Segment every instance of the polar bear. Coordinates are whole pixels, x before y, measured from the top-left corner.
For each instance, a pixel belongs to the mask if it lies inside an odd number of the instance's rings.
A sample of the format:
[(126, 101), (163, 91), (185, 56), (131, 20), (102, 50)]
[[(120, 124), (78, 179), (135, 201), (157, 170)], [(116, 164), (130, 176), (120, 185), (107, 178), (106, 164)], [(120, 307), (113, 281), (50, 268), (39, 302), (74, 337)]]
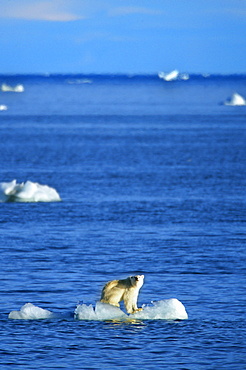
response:
[(125, 309), (126, 307), (127, 312), (131, 314), (143, 309), (137, 307), (137, 302), (139, 291), (143, 284), (144, 275), (137, 275), (135, 276), (131, 276), (125, 279), (119, 280), (114, 280), (107, 283), (103, 288), (100, 301), (104, 303), (110, 304), (115, 306), (120, 307), (119, 302), (124, 300)]

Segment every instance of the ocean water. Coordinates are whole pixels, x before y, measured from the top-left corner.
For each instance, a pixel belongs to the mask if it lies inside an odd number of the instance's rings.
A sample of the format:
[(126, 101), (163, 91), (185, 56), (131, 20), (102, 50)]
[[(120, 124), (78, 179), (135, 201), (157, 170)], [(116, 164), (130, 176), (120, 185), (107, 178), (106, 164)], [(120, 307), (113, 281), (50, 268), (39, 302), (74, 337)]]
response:
[[(214, 369), (237, 370), (246, 369), (245, 262), (246, 176), (246, 106), (226, 106), (222, 103), (235, 92), (246, 97), (246, 75), (212, 76), (191, 75), (189, 79), (166, 82), (155, 76), (109, 76), (85, 75), (6, 76), (0, 75), (0, 82), (11, 86), (24, 85), (24, 92), (0, 92), (0, 104), (6, 105), (8, 109), (0, 112), (0, 182), (36, 182), (56, 189), (62, 200), (58, 202), (0, 202), (0, 267), (0, 369), (162, 369), (181, 370)], [(110, 280), (124, 278), (133, 274), (145, 274), (145, 282), (139, 293), (138, 306), (151, 311), (153, 304), (160, 315), (162, 305), (175, 297), (185, 308), (189, 319), (159, 319), (146, 315), (119, 319), (112, 316), (93, 317), (103, 284)], [(26, 302), (31, 310), (23, 319), (10, 319), (9, 314), (14, 311), (22, 312)], [(91, 312), (87, 316), (73, 315), (81, 307)]]

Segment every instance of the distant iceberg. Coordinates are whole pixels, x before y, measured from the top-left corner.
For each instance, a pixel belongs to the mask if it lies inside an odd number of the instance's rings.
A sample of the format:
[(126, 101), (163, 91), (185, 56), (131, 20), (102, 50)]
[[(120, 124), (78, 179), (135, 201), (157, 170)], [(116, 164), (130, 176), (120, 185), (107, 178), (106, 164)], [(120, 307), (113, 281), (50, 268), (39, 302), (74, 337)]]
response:
[(179, 78), (182, 80), (188, 80), (189, 78), (189, 74), (187, 73), (183, 73), (179, 75)]
[(16, 180), (9, 182), (4, 182), (0, 183), (0, 202), (51, 202), (62, 201), (59, 195), (55, 189), (50, 187), (46, 185), (42, 185), (28, 181), (25, 183), (17, 184)]
[(90, 79), (86, 79), (87, 78), (83, 79), (78, 79), (68, 80), (67, 83), (70, 84), (77, 84), (75, 85), (84, 84), (92, 84), (93, 81)]
[(165, 81), (174, 81), (178, 79), (181, 80), (188, 80), (189, 78), (189, 74), (185, 73), (179, 73), (179, 71), (178, 70), (174, 70), (168, 73), (160, 72), (159, 71), (158, 76), (159, 78), (164, 80)]
[(172, 81), (177, 79), (179, 74), (179, 71), (178, 70), (174, 70), (168, 73), (160, 72), (158, 74), (159, 78), (164, 80), (167, 81)]
[(8, 109), (6, 105), (0, 105), (0, 111), (4, 111)]
[(8, 84), (3, 83), (1, 87), (1, 90), (4, 92), (23, 92), (24, 90), (24, 86), (20, 84), (16, 84), (18, 85), (11, 87), (13, 86), (6, 85)]
[(244, 106), (246, 105), (246, 101), (242, 96), (237, 93), (234, 93), (230, 99), (224, 102), (224, 105), (233, 106)]

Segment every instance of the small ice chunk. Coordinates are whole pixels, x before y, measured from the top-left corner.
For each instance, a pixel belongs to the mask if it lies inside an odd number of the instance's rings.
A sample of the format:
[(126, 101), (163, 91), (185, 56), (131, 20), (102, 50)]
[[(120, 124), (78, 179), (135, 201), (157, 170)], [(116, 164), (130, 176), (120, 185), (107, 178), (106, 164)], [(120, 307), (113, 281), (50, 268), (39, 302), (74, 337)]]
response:
[(24, 86), (22, 84), (18, 84), (15, 86), (10, 86), (4, 83), (3, 83), (1, 87), (1, 90), (4, 92), (23, 92), (24, 90)]
[(42, 185), (28, 181), (25, 183), (17, 184), (16, 180), (11, 181), (7, 183), (7, 182), (0, 183), (0, 202), (5, 202), (9, 201), (16, 202), (54, 202), (62, 200), (59, 195), (55, 189), (46, 185)]
[(39, 308), (41, 307), (36, 306), (31, 303), (27, 303), (21, 307), (20, 311), (11, 311), (8, 316), (9, 319), (18, 319), (29, 320), (44, 319), (51, 318), (53, 315), (53, 313), (45, 309)]
[(245, 106), (246, 104), (246, 100), (242, 97), (244, 96), (239, 95), (238, 93), (234, 93), (231, 98), (224, 102), (224, 105), (233, 106)]

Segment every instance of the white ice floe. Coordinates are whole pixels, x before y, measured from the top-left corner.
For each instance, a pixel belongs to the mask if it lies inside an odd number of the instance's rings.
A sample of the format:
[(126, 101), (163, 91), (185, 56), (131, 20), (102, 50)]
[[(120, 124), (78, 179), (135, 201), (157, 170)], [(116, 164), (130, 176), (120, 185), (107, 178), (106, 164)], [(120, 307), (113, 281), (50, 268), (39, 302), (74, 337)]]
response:
[(93, 81), (90, 79), (86, 79), (87, 78), (83, 79), (78, 79), (68, 80), (67, 83), (70, 84), (74, 84), (78, 85), (83, 84), (92, 84)]
[(46, 185), (41, 185), (37, 183), (34, 183), (30, 181), (24, 182), (20, 184), (17, 184), (16, 180), (9, 182), (4, 182), (0, 183), (0, 202), (10, 202), (8, 201), (15, 202), (51, 202), (60, 201), (61, 199), (59, 195), (55, 189), (50, 187)]
[(24, 90), (24, 86), (20, 84), (18, 84), (15, 86), (10, 86), (4, 83), (3, 83), (1, 87), (1, 90), (4, 92), (23, 92)]
[(242, 96), (237, 93), (234, 93), (231, 98), (224, 102), (224, 105), (235, 106), (245, 106), (246, 104), (246, 100)]
[(27, 303), (21, 307), (20, 311), (11, 311), (8, 316), (9, 319), (14, 319), (21, 320), (19, 319), (26, 320), (30, 320), (45, 319), (54, 317), (53, 313), (45, 309), (43, 309), (30, 303)]
[(84, 320), (94, 320), (98, 321), (102, 320), (126, 320), (128, 317), (128, 315), (124, 313), (121, 309), (112, 305), (107, 304), (99, 302), (97, 302), (95, 308), (91, 305), (81, 304), (77, 306), (74, 313), (74, 317), (75, 319)]
[(8, 109), (6, 105), (0, 105), (0, 111), (4, 111)]
[(168, 73), (160, 72), (159, 71), (158, 76), (159, 78), (164, 80), (165, 81), (185, 80), (187, 80), (189, 79), (189, 74), (187, 73), (179, 73), (179, 71), (178, 70), (174, 70)]
[(179, 74), (179, 71), (178, 70), (174, 70), (168, 73), (160, 72), (158, 74), (159, 78), (164, 80), (167, 81), (173, 81), (177, 79)]
[(130, 315), (125, 314), (120, 308), (107, 304), (99, 302), (96, 303), (95, 310), (92, 305), (81, 304), (76, 307), (74, 315), (75, 319), (82, 320), (130, 320), (134, 319), (147, 320), (154, 320), (158, 319), (167, 320), (179, 320), (188, 319), (188, 316), (184, 306), (179, 300), (172, 298), (174, 299), (169, 299), (153, 302), (151, 306), (144, 306), (143, 310)]
[[(95, 308), (91, 305), (82, 304), (78, 304), (74, 312), (74, 320), (102, 321), (115, 320), (120, 321), (143, 320), (183, 320), (188, 319), (188, 316), (184, 306), (179, 300), (173, 298), (154, 302), (150, 305), (143, 305), (143, 310), (130, 315), (126, 314), (119, 308), (105, 303), (97, 302)], [(64, 317), (71, 319), (70, 314), (66, 315), (59, 313), (54, 313), (48, 310), (41, 308), (30, 303), (26, 303), (19, 311), (11, 311), (8, 316), (9, 319), (23, 320), (52, 319), (58, 319)]]
[(184, 306), (178, 299), (174, 298), (170, 299), (168, 299), (155, 302), (154, 303), (153, 301), (151, 306), (145, 306), (142, 311), (140, 311), (133, 315), (129, 315), (137, 319), (143, 319), (154, 320), (158, 319), (169, 320), (181, 320), (188, 319), (188, 316), (186, 310)]
[(187, 73), (183, 73), (179, 75), (179, 78), (182, 80), (188, 80), (189, 78), (189, 74)]

